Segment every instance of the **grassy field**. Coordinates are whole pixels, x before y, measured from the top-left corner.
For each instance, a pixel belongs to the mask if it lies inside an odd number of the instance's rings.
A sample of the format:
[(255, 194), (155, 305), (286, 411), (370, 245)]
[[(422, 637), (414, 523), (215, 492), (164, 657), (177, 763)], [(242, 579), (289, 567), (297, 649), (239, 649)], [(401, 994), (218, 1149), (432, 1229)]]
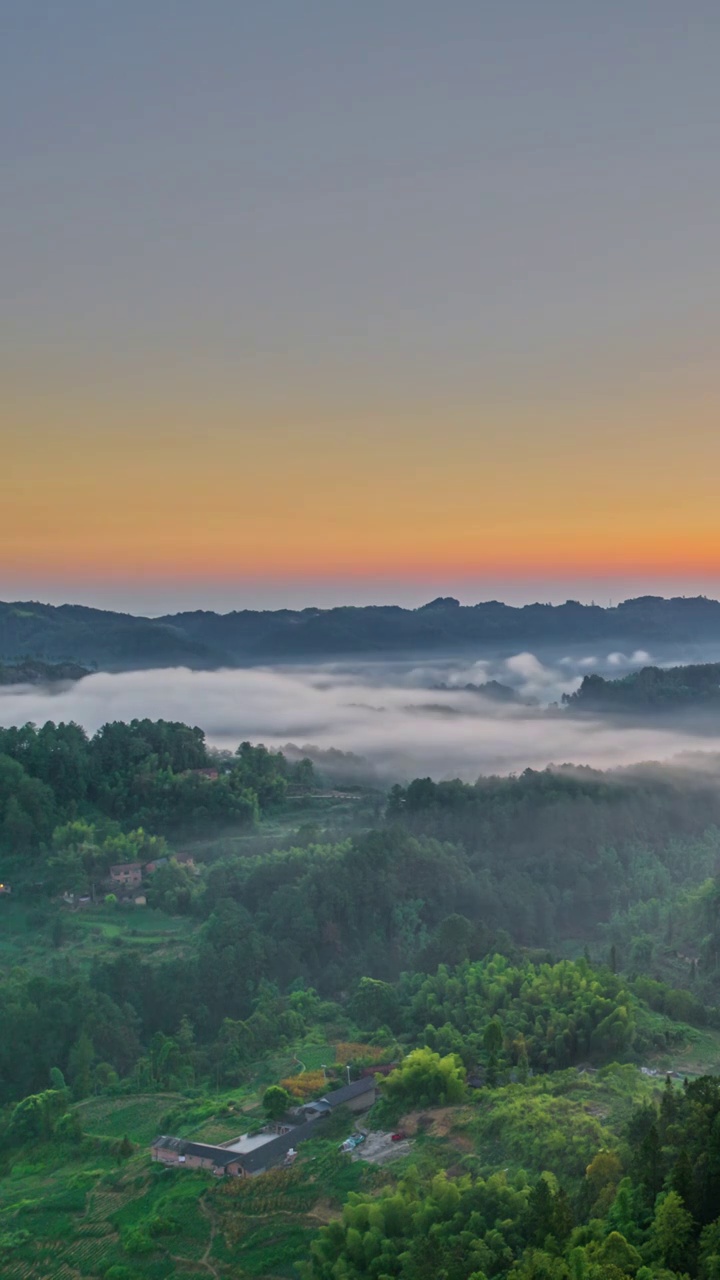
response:
[(185, 918), (168, 916), (161, 912), (139, 907), (123, 908), (108, 908), (103, 905), (80, 911), (73, 911), (55, 902), (45, 901), (38, 905), (0, 900), (0, 963), (7, 968), (21, 966), (40, 973), (52, 973), (69, 964), (74, 970), (83, 972), (105, 954), (115, 954), (117, 947), (138, 950), (147, 956), (181, 955), (187, 948), (196, 923)]
[(186, 1100), (181, 1094), (159, 1093), (115, 1098), (99, 1098), (89, 1099), (77, 1104), (75, 1110), (80, 1120), (83, 1132), (93, 1136), (122, 1138), (127, 1135), (132, 1142), (147, 1146), (161, 1130), (163, 1118), (174, 1108), (186, 1104)]
[(720, 1030), (708, 1028), (701, 1029), (688, 1027), (686, 1043), (675, 1047), (671, 1051), (656, 1055), (648, 1060), (648, 1065), (659, 1069), (676, 1071), (683, 1075), (720, 1074)]

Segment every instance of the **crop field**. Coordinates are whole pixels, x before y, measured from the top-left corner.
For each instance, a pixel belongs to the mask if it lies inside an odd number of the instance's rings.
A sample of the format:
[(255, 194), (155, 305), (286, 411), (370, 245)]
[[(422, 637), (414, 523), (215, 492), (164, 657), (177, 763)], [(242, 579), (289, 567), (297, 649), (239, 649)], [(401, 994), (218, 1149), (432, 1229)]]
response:
[(174, 1107), (186, 1101), (181, 1094), (161, 1093), (117, 1098), (104, 1098), (90, 1099), (76, 1105), (76, 1110), (84, 1132), (94, 1135), (121, 1138), (127, 1135), (132, 1142), (147, 1145), (160, 1132), (163, 1117)]
[(297, 1052), (298, 1057), (307, 1071), (313, 1071), (320, 1070), (323, 1065), (330, 1066), (334, 1064), (336, 1055), (334, 1046), (309, 1044), (300, 1047)]
[[(170, 1170), (151, 1164), (146, 1153), (139, 1153), (119, 1165), (112, 1156), (95, 1153), (92, 1165), (87, 1145), (57, 1153), (55, 1167), (48, 1169), (46, 1162), (18, 1164), (0, 1186), (0, 1275), (6, 1280), (100, 1280), (112, 1266), (124, 1266), (132, 1280), (168, 1280), (177, 1275), (215, 1274), (217, 1280), (232, 1280), (241, 1264), (243, 1274), (261, 1277), (293, 1275), (294, 1262), (306, 1256), (310, 1239), (320, 1222), (337, 1213), (347, 1192), (364, 1186), (374, 1173), (338, 1154), (334, 1140), (308, 1143), (300, 1163), (290, 1170), (278, 1170), (253, 1180), (219, 1182), (209, 1174), (188, 1170)], [(108, 1117), (98, 1110), (98, 1120), (107, 1126)]]
[(213, 1116), (203, 1121), (198, 1125), (183, 1131), (183, 1136), (191, 1137), (193, 1141), (221, 1144), (239, 1136), (246, 1131), (251, 1121), (247, 1115), (236, 1114), (228, 1116)]
[(188, 945), (194, 926), (185, 918), (173, 917), (141, 907), (122, 909), (100, 906), (76, 912), (55, 902), (42, 901), (35, 906), (0, 899), (0, 960), (7, 969), (19, 964), (35, 972), (52, 973), (69, 962), (78, 972), (85, 972), (102, 954), (114, 954), (119, 947), (140, 951), (147, 957), (160, 957), (170, 954), (181, 954)]

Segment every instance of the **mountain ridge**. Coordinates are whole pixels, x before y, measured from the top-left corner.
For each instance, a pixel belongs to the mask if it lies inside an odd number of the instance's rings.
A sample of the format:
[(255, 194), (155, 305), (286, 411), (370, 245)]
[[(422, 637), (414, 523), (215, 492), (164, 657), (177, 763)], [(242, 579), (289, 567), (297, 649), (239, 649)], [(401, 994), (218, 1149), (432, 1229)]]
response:
[(0, 602), (0, 661), (74, 661), (109, 671), (181, 665), (197, 669), (253, 665), (267, 661), (329, 658), (342, 656), (462, 650), (471, 646), (509, 644), (526, 646), (574, 641), (643, 644), (660, 640), (670, 642), (720, 641), (720, 602), (704, 597), (641, 596), (607, 607), (570, 600), (558, 605), (537, 603), (515, 606), (495, 600), (466, 605), (444, 596), (412, 610), (399, 605), (354, 605), (296, 610), (236, 610), (221, 614), (211, 610), (190, 610), (154, 618), (75, 604), (53, 605), (30, 601)]

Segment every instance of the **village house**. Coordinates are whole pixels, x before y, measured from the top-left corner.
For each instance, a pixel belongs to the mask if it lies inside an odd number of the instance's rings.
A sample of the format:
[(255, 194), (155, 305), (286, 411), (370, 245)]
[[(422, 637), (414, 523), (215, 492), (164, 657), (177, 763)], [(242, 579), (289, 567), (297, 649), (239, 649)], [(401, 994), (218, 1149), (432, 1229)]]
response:
[(232, 1142), (216, 1146), (163, 1135), (155, 1139), (151, 1145), (151, 1158), (155, 1161), (171, 1167), (203, 1168), (218, 1176), (253, 1177), (270, 1169), (290, 1165), (296, 1157), (298, 1145), (322, 1133), (323, 1120), (339, 1106), (346, 1106), (356, 1113), (370, 1108), (375, 1100), (375, 1086), (372, 1080), (363, 1078), (299, 1109), (300, 1123), (293, 1125), (287, 1120), (269, 1124), (261, 1133), (242, 1136)]
[(374, 1078), (378, 1074), (384, 1077), (388, 1076), (393, 1071), (398, 1067), (398, 1061), (385, 1063), (376, 1063), (369, 1067), (366, 1067), (361, 1070), (361, 1076)]
[(152, 860), (145, 864), (138, 862), (131, 862), (114, 865), (110, 867), (109, 878), (111, 885), (131, 889), (138, 889), (142, 884), (144, 875), (153, 873), (160, 867), (167, 864), (169, 860), (175, 860), (179, 865), (184, 866), (191, 871), (195, 871), (195, 862), (192, 854), (182, 852)]
[(265, 1133), (239, 1139), (230, 1145), (220, 1146), (198, 1143), (163, 1135), (155, 1139), (151, 1146), (152, 1159), (167, 1166), (205, 1169), (217, 1176), (251, 1177), (280, 1166), (292, 1164), (296, 1153), (297, 1145), (317, 1135), (323, 1120), (319, 1118), (287, 1130), (284, 1134)]
[(339, 1106), (347, 1106), (349, 1110), (356, 1114), (367, 1110), (373, 1105), (376, 1095), (376, 1090), (374, 1078), (370, 1076), (365, 1076), (339, 1089), (330, 1091), (323, 1097), (303, 1106), (302, 1110), (308, 1119), (313, 1117), (331, 1113)]
[(110, 867), (110, 880), (115, 884), (122, 885), (134, 888), (141, 886), (143, 875), (143, 870), (141, 862), (129, 862), (127, 863), (117, 864)]
[(217, 1176), (222, 1176), (227, 1173), (236, 1176), (243, 1176), (243, 1170), (240, 1163), (240, 1158), (237, 1154), (222, 1147), (189, 1141), (164, 1135), (155, 1139), (151, 1146), (152, 1160), (166, 1165), (209, 1170)]
[(144, 873), (151, 874), (157, 870), (157, 868), (168, 863), (168, 857), (162, 857), (145, 864)]

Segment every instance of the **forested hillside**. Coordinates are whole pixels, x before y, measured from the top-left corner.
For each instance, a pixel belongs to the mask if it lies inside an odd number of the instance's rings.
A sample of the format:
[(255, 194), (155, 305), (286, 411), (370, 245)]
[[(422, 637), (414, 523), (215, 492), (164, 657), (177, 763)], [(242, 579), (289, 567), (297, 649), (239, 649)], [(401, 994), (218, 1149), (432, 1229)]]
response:
[(261, 812), (280, 803), (289, 785), (305, 790), (314, 778), (310, 761), (288, 762), (283, 755), (243, 743), (233, 757), (210, 754), (202, 730), (174, 722), (137, 720), (127, 724), (116, 722), (106, 724), (90, 739), (79, 725), (46, 723), (40, 730), (31, 725), (0, 730), (0, 849), (17, 861), (38, 856), (43, 864), (56, 825), (82, 816), (98, 823), (108, 835), (118, 834), (112, 823), (144, 827), (154, 834), (182, 833), (187, 835), (214, 832), (226, 824), (250, 829)]
[(661, 715), (681, 711), (701, 711), (716, 712), (720, 706), (720, 662), (664, 668), (649, 665), (616, 680), (607, 680), (598, 675), (585, 676), (579, 689), (575, 693), (563, 695), (563, 701), (571, 711), (608, 712)]
[(48, 663), (37, 660), (28, 659), (8, 664), (0, 662), (0, 685), (30, 684), (35, 685), (49, 685), (80, 680), (90, 672), (86, 669), (73, 662)]
[(580, 641), (637, 644), (720, 642), (720, 602), (701, 597), (668, 599), (648, 595), (606, 608), (569, 601), (562, 605), (537, 604), (515, 607), (496, 601), (464, 606), (453, 598), (440, 598), (414, 610), (392, 605), (268, 611), (241, 610), (223, 614), (200, 610), (151, 619), (74, 605), (53, 606), (34, 602), (0, 602), (0, 660), (15, 661), (29, 657), (52, 661), (73, 661), (113, 670), (182, 665), (203, 668), (286, 659), (386, 652), (451, 651), (474, 645), (506, 644), (520, 647)]
[[(185, 1274), (217, 1274), (345, 1279), (351, 1276), (622, 1280), (709, 1280), (717, 1273), (720, 1188), (713, 1156), (720, 1102), (714, 1070), (720, 1068), (720, 1017), (716, 996), (720, 948), (720, 798), (711, 769), (548, 770), (466, 784), (418, 779), (383, 796), (361, 788), (336, 792), (313, 764), (242, 742), (235, 752), (212, 752), (201, 729), (173, 722), (139, 720), (106, 725), (90, 738), (73, 723), (0, 730), (0, 1182), (0, 1259), (13, 1280), (70, 1280), (74, 1270), (92, 1280), (166, 1280), (181, 1263)], [(317, 1096), (381, 1064), (380, 1096), (364, 1126), (369, 1156), (337, 1153), (354, 1122), (349, 1114), (304, 1146), (296, 1164), (239, 1184), (149, 1165), (146, 1145), (159, 1130), (214, 1142), (267, 1122), (266, 1108)], [(142, 893), (109, 880), (114, 863), (138, 868)], [(387, 1154), (374, 1164), (372, 1140)]]

